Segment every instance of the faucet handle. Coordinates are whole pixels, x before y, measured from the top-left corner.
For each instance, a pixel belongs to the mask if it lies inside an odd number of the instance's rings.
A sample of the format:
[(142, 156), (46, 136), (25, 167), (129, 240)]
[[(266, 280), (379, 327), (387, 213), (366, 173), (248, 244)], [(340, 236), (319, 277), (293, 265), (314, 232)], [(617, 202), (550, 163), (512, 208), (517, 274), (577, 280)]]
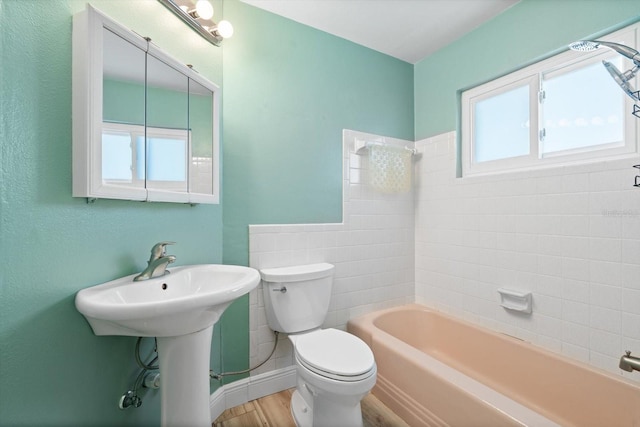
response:
[(157, 243), (152, 247), (151, 252), (151, 259), (156, 259), (162, 256), (166, 255), (166, 246), (175, 244), (175, 242), (169, 241), (165, 241)]
[(631, 356), (631, 352), (630, 350), (626, 350), (625, 353), (626, 353), (626, 357), (630, 357)]

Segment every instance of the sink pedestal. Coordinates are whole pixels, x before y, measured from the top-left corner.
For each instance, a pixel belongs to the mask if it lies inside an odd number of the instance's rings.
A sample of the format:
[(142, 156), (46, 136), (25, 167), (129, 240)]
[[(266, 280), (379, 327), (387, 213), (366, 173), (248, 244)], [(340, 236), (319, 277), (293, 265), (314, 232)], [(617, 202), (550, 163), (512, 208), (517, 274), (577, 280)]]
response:
[(209, 371), (210, 367), (210, 353), (213, 329), (213, 325), (200, 331), (185, 335), (170, 337), (157, 337), (157, 346), (161, 378), (161, 427), (167, 427), (186, 426), (191, 427), (211, 427)]

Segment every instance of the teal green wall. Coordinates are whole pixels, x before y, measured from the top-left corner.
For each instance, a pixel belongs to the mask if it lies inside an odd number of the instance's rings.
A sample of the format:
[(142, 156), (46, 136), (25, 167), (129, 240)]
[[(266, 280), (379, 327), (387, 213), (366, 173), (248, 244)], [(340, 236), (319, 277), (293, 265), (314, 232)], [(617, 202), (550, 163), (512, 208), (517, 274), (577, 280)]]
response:
[[(248, 265), (248, 225), (264, 223), (307, 223), (340, 222), (342, 218), (342, 130), (346, 128), (413, 140), (413, 67), (409, 64), (234, 0), (225, 2), (225, 17), (233, 23), (235, 31), (233, 38), (224, 41), (224, 151), (223, 162), (224, 262)], [(248, 348), (248, 304), (246, 299), (232, 311), (234, 322), (223, 322), (223, 361), (238, 369), (246, 368)], [(226, 337), (243, 337), (228, 344)]]
[[(188, 94), (149, 86), (147, 103), (157, 107), (149, 108), (147, 120), (149, 127), (177, 129), (184, 129), (188, 127), (192, 131), (191, 140), (192, 156), (211, 157), (212, 151), (213, 126), (212, 122), (213, 112), (213, 100), (211, 92), (208, 96), (195, 94), (193, 91)], [(105, 79), (103, 83), (103, 120), (110, 122), (143, 126), (145, 122), (145, 92), (144, 85), (124, 81)]]
[[(176, 255), (178, 264), (222, 262), (222, 207), (212, 205), (191, 206), (176, 204), (99, 200), (93, 204), (71, 196), (71, 45), (72, 15), (85, 7), (85, 0), (0, 0), (0, 260), (0, 426), (89, 426), (93, 425), (144, 426), (159, 425), (159, 392), (148, 393), (141, 408), (121, 412), (117, 407), (118, 397), (129, 388), (137, 371), (133, 356), (135, 338), (94, 336), (86, 321), (75, 309), (74, 298), (77, 291), (85, 287), (139, 271), (145, 266), (153, 243), (163, 240), (177, 241), (169, 252)], [(92, 4), (124, 25), (152, 38), (155, 43), (185, 63), (191, 63), (204, 75), (214, 82), (222, 83), (222, 52), (188, 28), (156, 1), (92, 0)], [(218, 370), (220, 361), (219, 350), (214, 350), (212, 363)], [(221, 332), (217, 330), (213, 346), (219, 349)]]
[(137, 84), (124, 81), (109, 79), (104, 79), (103, 84), (103, 120), (110, 122), (131, 124), (144, 126), (145, 120), (145, 89), (143, 84)]
[(564, 50), (570, 42), (603, 34), (616, 27), (640, 19), (640, 0), (522, 0), (502, 14), (415, 65), (415, 135), (417, 140), (455, 129), (458, 106), (457, 91), (474, 86), (509, 72), (554, 53)]
[[(119, 22), (141, 34), (151, 36), (155, 43), (227, 90), (221, 76), (223, 51), (231, 77), (224, 104), (223, 135), (224, 159), (223, 206), (187, 205), (100, 200), (93, 204), (71, 197), (71, 15), (85, 8), (82, 0), (1, 0), (0, 5), (1, 50), (0, 203), (0, 345), (0, 425), (138, 425), (159, 424), (159, 392), (148, 392), (141, 409), (117, 410), (117, 399), (129, 388), (137, 371), (133, 358), (134, 337), (96, 337), (74, 306), (74, 296), (79, 289), (142, 270), (152, 244), (163, 239), (176, 241), (170, 252), (178, 256), (177, 264), (220, 262), (247, 264), (247, 224), (259, 222), (336, 221), (341, 220), (341, 132), (344, 127), (409, 139), (413, 137), (413, 71), (410, 65), (233, 1), (227, 1), (230, 11), (225, 17), (233, 22), (237, 33), (222, 49), (213, 46), (185, 26), (156, 1), (94, 0), (92, 4)], [(248, 359), (248, 306), (246, 297), (230, 307), (214, 333), (212, 363), (214, 370), (244, 368)], [(223, 258), (223, 212), (228, 224)], [(270, 28), (268, 37), (261, 31)]]
[(235, 35), (224, 43), (225, 96), (224, 101), (224, 186), (224, 259), (230, 262), (248, 263), (247, 225), (263, 223), (340, 222), (342, 218), (342, 130), (346, 128), (400, 138), (413, 139), (413, 67), (409, 64), (236, 1), (225, 2), (225, 15), (234, 23)]

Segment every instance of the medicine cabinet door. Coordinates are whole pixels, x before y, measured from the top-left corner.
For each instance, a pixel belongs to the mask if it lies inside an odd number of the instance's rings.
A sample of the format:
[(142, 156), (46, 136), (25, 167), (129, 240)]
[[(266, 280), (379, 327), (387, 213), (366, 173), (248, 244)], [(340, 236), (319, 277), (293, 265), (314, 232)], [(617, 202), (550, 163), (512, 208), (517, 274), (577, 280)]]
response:
[(180, 63), (148, 40), (123, 27), (89, 5), (86, 11), (74, 16), (73, 43), (73, 197), (103, 198), (188, 203), (219, 203), (219, 135), (218, 108), (219, 88), (190, 67)]

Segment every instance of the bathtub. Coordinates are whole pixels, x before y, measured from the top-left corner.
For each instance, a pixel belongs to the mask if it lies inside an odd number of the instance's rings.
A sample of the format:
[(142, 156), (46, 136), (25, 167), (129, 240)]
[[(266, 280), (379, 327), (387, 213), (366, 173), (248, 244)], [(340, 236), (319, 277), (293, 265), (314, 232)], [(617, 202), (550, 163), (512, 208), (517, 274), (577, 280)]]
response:
[(374, 353), (378, 370), (378, 381), (372, 393), (412, 426), (496, 427), (501, 426), (584, 426), (605, 427), (640, 426), (640, 386), (619, 377), (545, 350), (507, 335), (496, 333), (417, 304), (404, 306), (372, 313), (349, 321), (347, 330), (367, 342)]

